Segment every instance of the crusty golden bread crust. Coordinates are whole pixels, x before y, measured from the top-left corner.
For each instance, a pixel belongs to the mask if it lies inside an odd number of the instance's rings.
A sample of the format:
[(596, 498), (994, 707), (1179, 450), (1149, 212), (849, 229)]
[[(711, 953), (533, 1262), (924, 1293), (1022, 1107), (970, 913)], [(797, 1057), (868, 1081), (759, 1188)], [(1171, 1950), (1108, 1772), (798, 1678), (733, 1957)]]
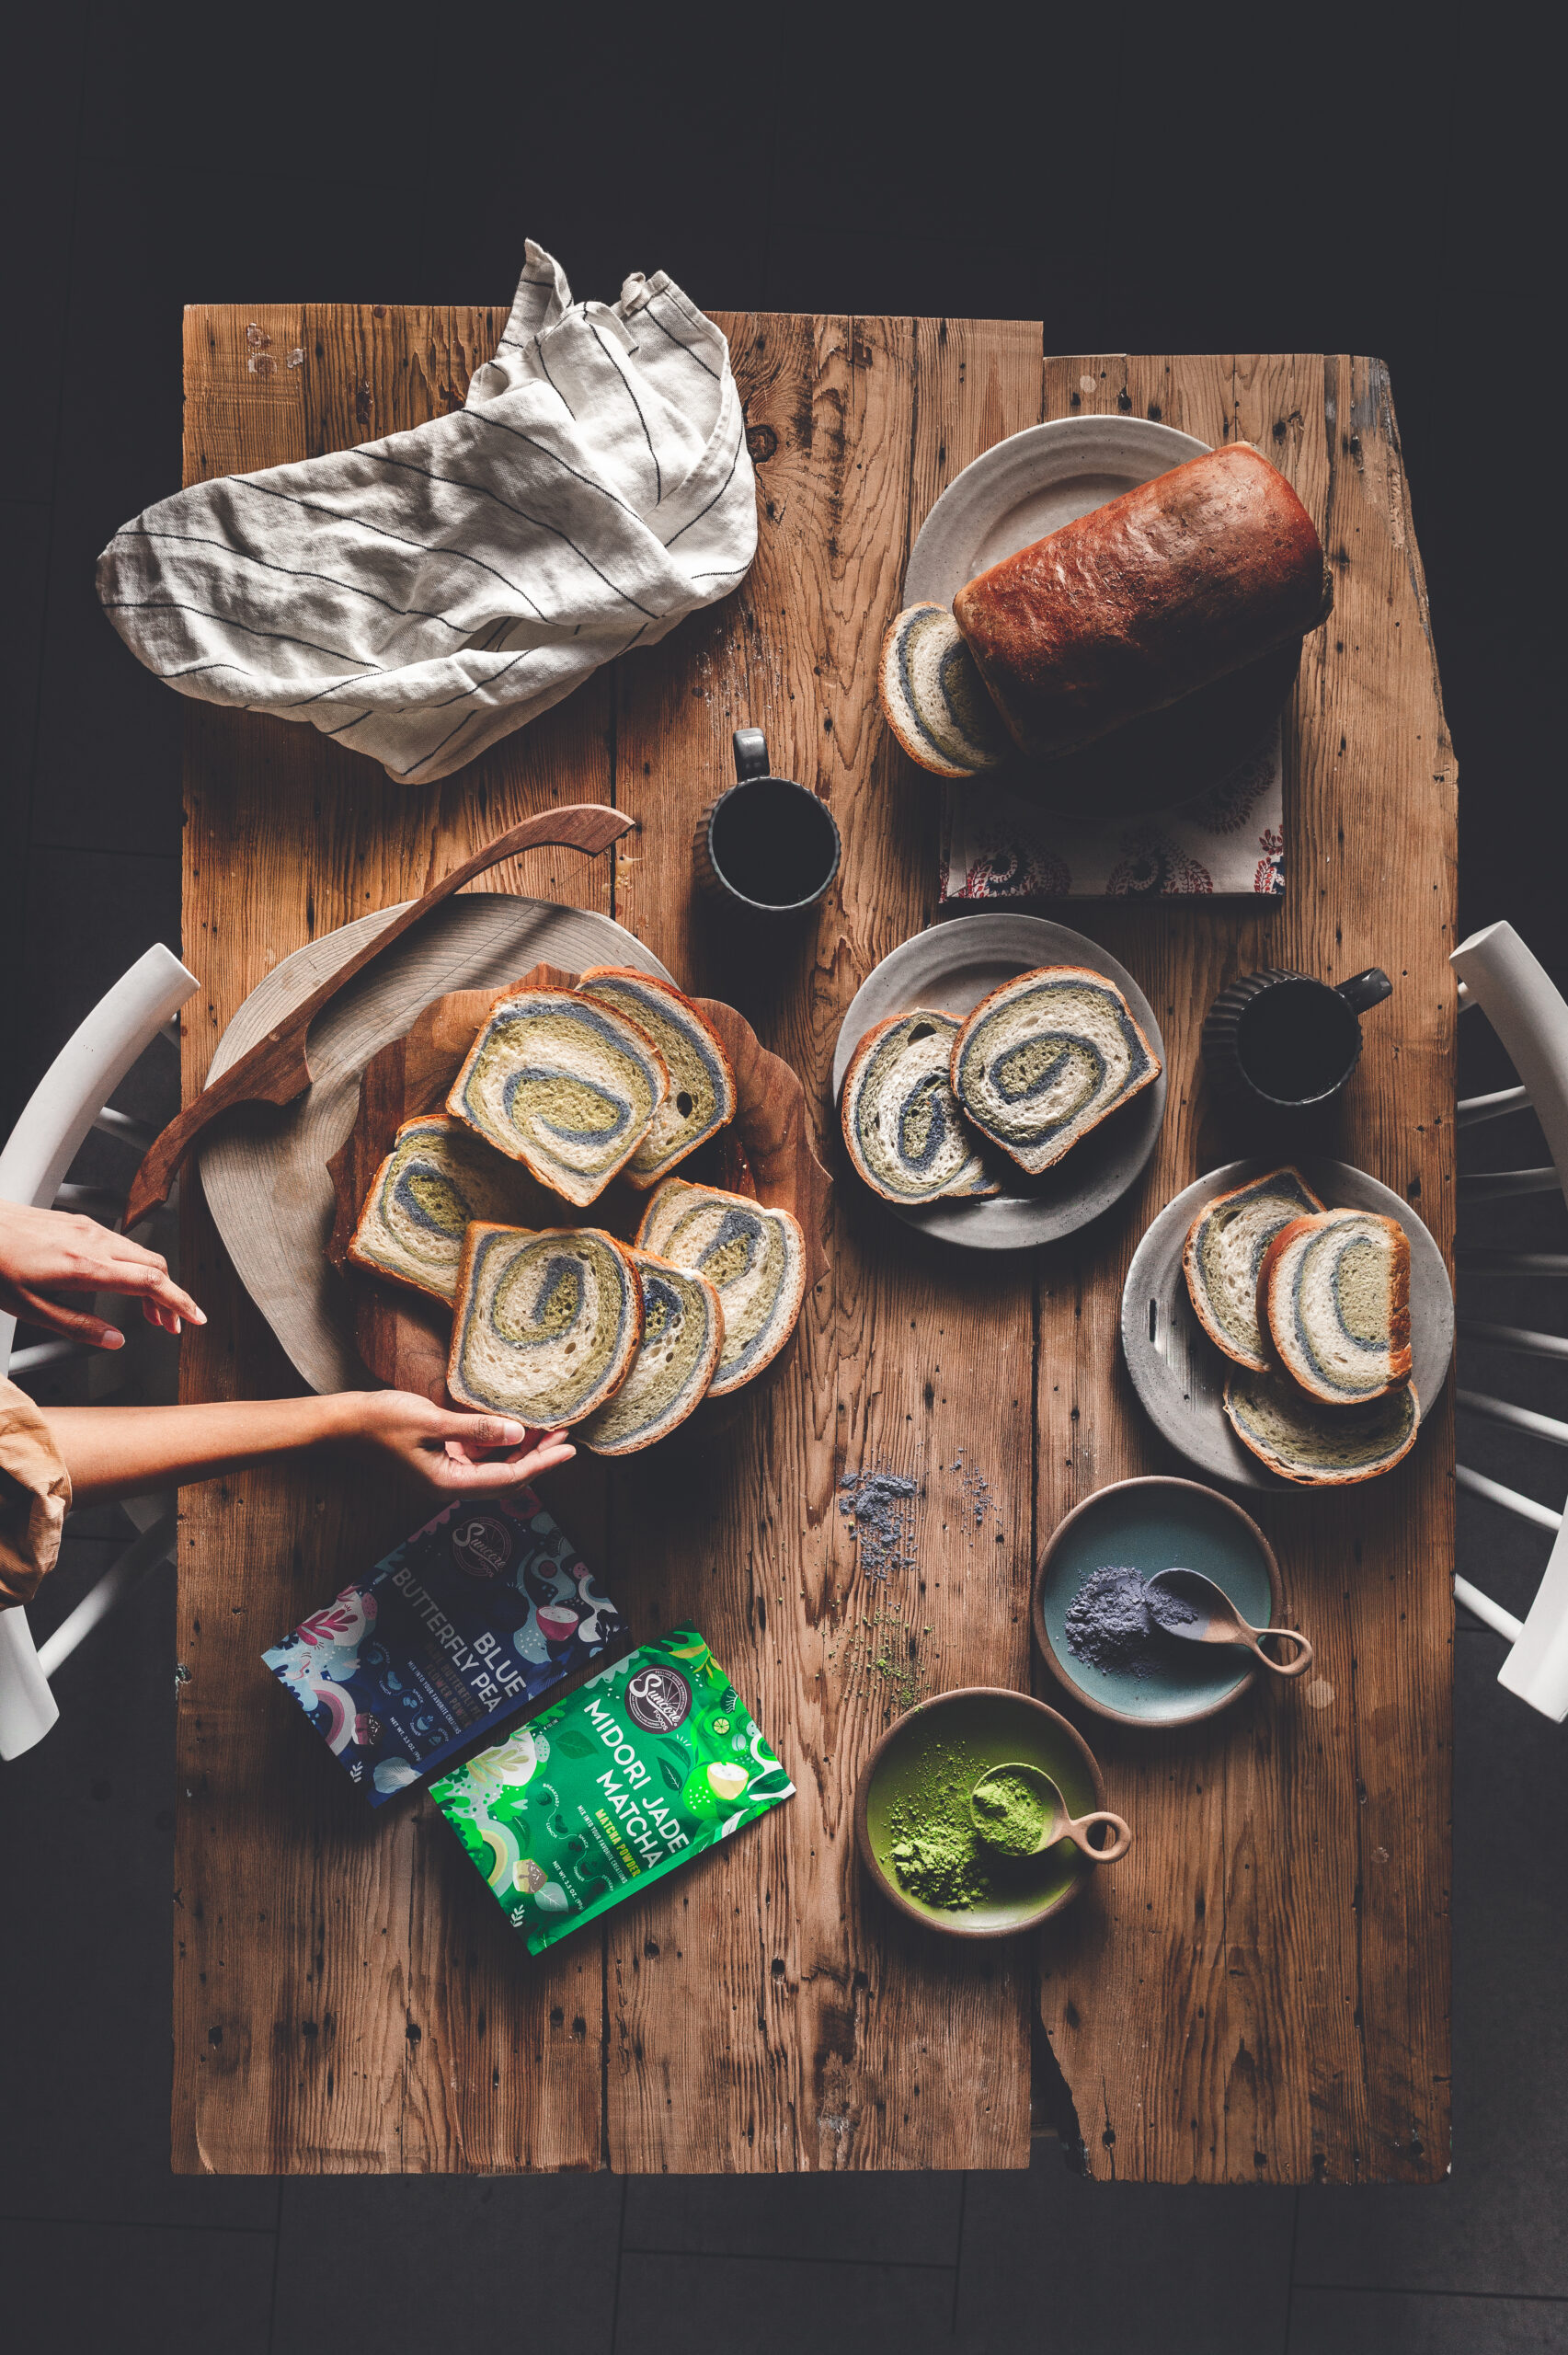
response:
[(1015, 742), (1031, 757), (1053, 759), (1095, 741), (1132, 718), (1164, 707), (1313, 629), (1326, 615), (1333, 590), (1313, 522), (1283, 476), (1251, 445), (1236, 444), (1205, 454), (1111, 501), (982, 573), (954, 598), (954, 615)]

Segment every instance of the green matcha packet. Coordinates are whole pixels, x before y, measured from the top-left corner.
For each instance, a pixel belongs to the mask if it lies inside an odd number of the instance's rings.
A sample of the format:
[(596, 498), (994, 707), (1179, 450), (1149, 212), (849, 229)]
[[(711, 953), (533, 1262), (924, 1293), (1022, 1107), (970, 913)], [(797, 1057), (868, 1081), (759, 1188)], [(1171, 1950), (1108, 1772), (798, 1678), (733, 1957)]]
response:
[(429, 1786), (432, 1797), (512, 1923), (535, 1955), (793, 1795), (794, 1786), (698, 1631), (681, 1626), (620, 1661), (497, 1744)]

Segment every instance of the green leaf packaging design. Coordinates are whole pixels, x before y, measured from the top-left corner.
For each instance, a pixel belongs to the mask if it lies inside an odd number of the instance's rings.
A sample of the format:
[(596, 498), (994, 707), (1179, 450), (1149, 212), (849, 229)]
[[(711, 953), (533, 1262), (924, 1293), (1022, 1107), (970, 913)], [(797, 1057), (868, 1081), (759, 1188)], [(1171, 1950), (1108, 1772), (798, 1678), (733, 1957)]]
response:
[(496, 1745), (431, 1785), (431, 1796), (515, 1927), (535, 1955), (791, 1797), (795, 1787), (700, 1633), (681, 1626), (626, 1657)]

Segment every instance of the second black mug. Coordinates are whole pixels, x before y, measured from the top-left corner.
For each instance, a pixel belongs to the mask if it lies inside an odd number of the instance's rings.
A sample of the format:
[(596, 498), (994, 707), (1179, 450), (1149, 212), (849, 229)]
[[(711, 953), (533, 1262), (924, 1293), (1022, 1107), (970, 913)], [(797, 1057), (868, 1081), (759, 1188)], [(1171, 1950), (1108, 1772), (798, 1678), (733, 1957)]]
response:
[(1250, 1099), (1272, 1111), (1299, 1111), (1326, 1103), (1344, 1088), (1358, 1063), (1362, 1045), (1360, 1016), (1392, 994), (1389, 975), (1375, 966), (1338, 984), (1277, 968), (1242, 976), (1218, 995), (1203, 1025), (1202, 1050), (1205, 1065), (1219, 1094)]

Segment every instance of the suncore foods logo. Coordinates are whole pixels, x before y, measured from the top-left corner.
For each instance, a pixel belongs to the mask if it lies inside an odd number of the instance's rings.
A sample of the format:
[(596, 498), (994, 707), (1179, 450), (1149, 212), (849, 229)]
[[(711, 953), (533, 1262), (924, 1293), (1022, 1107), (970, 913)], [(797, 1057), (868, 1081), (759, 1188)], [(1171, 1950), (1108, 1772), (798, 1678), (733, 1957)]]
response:
[(498, 1517), (484, 1515), (453, 1522), (450, 1542), (452, 1557), (456, 1568), (475, 1580), (492, 1580), (509, 1568), (513, 1552), (513, 1535), (509, 1524)]
[(671, 1668), (653, 1666), (640, 1671), (631, 1679), (625, 1691), (628, 1714), (644, 1729), (656, 1733), (670, 1733), (688, 1717), (692, 1704), (691, 1686), (681, 1673)]

